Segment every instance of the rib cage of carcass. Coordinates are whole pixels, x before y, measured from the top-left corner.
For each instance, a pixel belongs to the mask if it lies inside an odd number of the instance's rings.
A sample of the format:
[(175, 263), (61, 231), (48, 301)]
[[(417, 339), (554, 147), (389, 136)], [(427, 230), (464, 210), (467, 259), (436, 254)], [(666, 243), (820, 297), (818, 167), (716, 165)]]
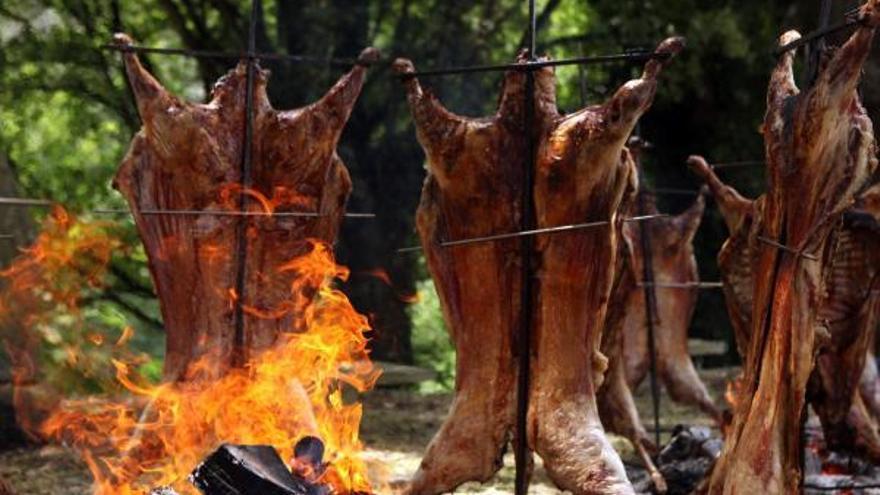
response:
[[(763, 197), (752, 204), (719, 182), (701, 160), (692, 161), (713, 189), (732, 233), (720, 257), (740, 349), (744, 352), (745, 369), (730, 434), (708, 485), (708, 493), (799, 493), (801, 489), (802, 415), (807, 401), (812, 403), (831, 436), (854, 429), (851, 420), (861, 398), (855, 393), (863, 372), (868, 339), (864, 317), (876, 311), (869, 286), (874, 282), (866, 271), (876, 262), (866, 239), (846, 225), (846, 213), (878, 167), (872, 124), (860, 102), (857, 88), (880, 15), (880, 1), (871, 0), (860, 9), (861, 23), (847, 43), (824, 59), (814, 86), (802, 92), (795, 86), (793, 72), (794, 52), (782, 55), (771, 77), (764, 127), (769, 189)], [(796, 32), (788, 32), (780, 40), (781, 46), (799, 38)], [(876, 443), (870, 435), (859, 440)]]

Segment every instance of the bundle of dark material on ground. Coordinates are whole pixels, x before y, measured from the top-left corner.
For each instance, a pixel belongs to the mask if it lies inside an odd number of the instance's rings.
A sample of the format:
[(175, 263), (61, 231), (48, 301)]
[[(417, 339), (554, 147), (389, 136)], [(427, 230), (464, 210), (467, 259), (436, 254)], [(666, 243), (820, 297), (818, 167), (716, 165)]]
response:
[(247, 446), (223, 445), (203, 461), (192, 473), (190, 481), (206, 495), (330, 495), (330, 488), (320, 481), (327, 467), (323, 462), (323, 443), (315, 437), (304, 437), (295, 446), (295, 459), (293, 468), (288, 467), (272, 446)]
[[(689, 495), (704, 479), (723, 447), (723, 440), (710, 429), (706, 427), (677, 425), (674, 429), (670, 441), (661, 449), (657, 459), (657, 466), (666, 481), (667, 495)], [(649, 480), (634, 480), (634, 486), (638, 493), (658, 493), (650, 485)]]

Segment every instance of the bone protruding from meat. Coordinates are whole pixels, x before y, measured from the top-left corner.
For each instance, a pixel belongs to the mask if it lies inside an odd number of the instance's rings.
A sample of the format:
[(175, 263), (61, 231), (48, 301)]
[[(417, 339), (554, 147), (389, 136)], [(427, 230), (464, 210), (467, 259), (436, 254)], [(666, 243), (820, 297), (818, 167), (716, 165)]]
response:
[(764, 200), (756, 201), (745, 198), (732, 187), (722, 182), (702, 156), (691, 156), (688, 161), (690, 168), (705, 181), (718, 206), (729, 232), (729, 237), (724, 243), (717, 258), (722, 280), (725, 299), (739, 355), (745, 358), (750, 342), (753, 301), (754, 296), (753, 292), (752, 268), (754, 263), (750, 232), (757, 227), (754, 222), (759, 221), (760, 213), (756, 210)]
[[(515, 416), (514, 402), (517, 362), (514, 352), (514, 334), (520, 320), (521, 262), (520, 243), (510, 240), (443, 248), (441, 242), (515, 231), (519, 229), (522, 196), (522, 175), (527, 166), (528, 142), (524, 127), (525, 74), (509, 71), (504, 79), (500, 104), (494, 116), (481, 119), (460, 116), (446, 110), (432, 93), (424, 89), (415, 77), (404, 81), (419, 140), (426, 152), (428, 173), (417, 214), (417, 227), (457, 356), (455, 396), (447, 418), (428, 447), (422, 462), (408, 489), (413, 494), (447, 493), (466, 481), (486, 481), (500, 469), (504, 447), (511, 438)], [(404, 75), (414, 72), (412, 62), (399, 60), (393, 64), (398, 73)]]
[[(189, 103), (170, 94), (144, 67), (134, 51), (124, 53), (126, 70), (143, 123), (119, 169), (114, 184), (129, 203), (146, 250), (150, 270), (158, 294), (167, 336), (164, 376), (169, 380), (184, 380), (197, 375), (219, 375), (233, 364), (234, 306), (243, 306), (245, 352), (257, 352), (272, 345), (280, 332), (297, 330), (300, 306), (290, 304), (290, 281), (296, 274), (282, 268), (289, 260), (308, 251), (315, 240), (331, 243), (335, 240), (351, 187), (348, 172), (336, 152), (336, 144), (363, 85), (367, 64), (378, 56), (374, 49), (365, 49), (356, 66), (317, 103), (293, 111), (275, 111), (266, 96), (267, 71), (254, 70), (252, 163), (251, 184), (246, 188), (241, 174), (245, 137), (247, 63), (243, 62), (216, 83), (208, 104)], [(250, 199), (248, 209), (253, 212), (295, 212), (318, 214), (311, 217), (240, 217), (209, 215), (148, 215), (142, 210), (239, 210), (244, 195)], [(245, 221), (248, 243), (244, 300), (234, 293), (238, 263), (236, 230)], [(114, 40), (121, 45), (132, 45), (130, 37), (119, 33)]]
[[(608, 442), (598, 415), (595, 395), (600, 376), (608, 364), (600, 349), (608, 302), (612, 288), (620, 235), (616, 228), (581, 231), (562, 236), (545, 236), (537, 239), (538, 263), (538, 281), (529, 417), (529, 441), (543, 459), (549, 476), (560, 488), (578, 494), (625, 494), (633, 492), (619, 457)], [(634, 165), (625, 143), (638, 119), (650, 106), (655, 93), (660, 69), (667, 60), (649, 61), (642, 78), (625, 83), (606, 104), (586, 108), (569, 116), (537, 115), (545, 127), (539, 141), (534, 195), (538, 228), (579, 222), (615, 219), (625, 192), (635, 181)], [(670, 38), (659, 45), (657, 52), (671, 57), (683, 48), (683, 39)], [(537, 79), (549, 77), (548, 72), (538, 73)]]
[[(782, 56), (771, 78), (764, 129), (769, 189), (762, 210), (760, 235), (787, 245), (795, 252), (783, 251), (766, 243), (752, 244), (757, 262), (753, 266), (754, 302), (750, 345), (745, 359), (744, 391), (735, 411), (732, 429), (711, 479), (708, 493), (800, 493), (802, 480), (801, 465), (802, 447), (800, 434), (808, 381), (813, 371), (816, 356), (828, 330), (816, 324), (832, 264), (835, 225), (859, 189), (863, 188), (876, 168), (872, 125), (855, 91), (880, 12), (880, 0), (872, 0), (861, 9), (865, 22), (822, 68), (815, 86), (799, 94), (792, 73), (793, 52)], [(781, 45), (797, 38), (797, 33), (788, 33), (779, 40)], [(799, 253), (813, 253), (818, 259), (808, 259)]]
[(702, 156), (694, 155), (688, 158), (688, 163), (692, 170), (705, 182), (717, 204), (724, 220), (727, 225), (729, 232), (735, 232), (739, 230), (740, 226), (753, 207), (752, 201), (743, 197), (738, 191), (722, 182)]

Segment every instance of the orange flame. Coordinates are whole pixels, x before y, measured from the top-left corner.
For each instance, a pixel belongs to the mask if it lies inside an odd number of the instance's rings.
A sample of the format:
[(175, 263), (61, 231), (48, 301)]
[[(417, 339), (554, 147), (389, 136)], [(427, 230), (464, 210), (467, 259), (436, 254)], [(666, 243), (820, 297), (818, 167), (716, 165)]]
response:
[[(277, 273), (293, 274), (289, 299), (260, 317), (297, 316), (288, 332), (280, 334), (275, 345), (255, 355), (245, 367), (231, 370), (219, 378), (213, 373), (199, 372), (216, 368), (209, 354), (191, 366), (187, 381), (152, 385), (135, 371), (144, 359), (125, 350), (135, 331), (129, 326), (110, 336), (89, 328), (69, 337), (58, 345), (69, 366), (83, 366), (88, 353), (100, 353), (100, 370), (109, 374), (124, 393), (116, 397), (83, 396), (55, 402), (50, 416), (31, 430), (45, 436), (65, 441), (79, 451), (95, 479), (95, 493), (102, 495), (144, 494), (156, 486), (170, 486), (182, 494), (197, 493), (186, 479), (195, 466), (222, 443), (272, 445), (296, 467), (292, 449), (303, 436), (316, 436), (325, 443), (327, 468), (320, 477), (336, 493), (372, 492), (366, 466), (359, 456), (363, 448), (359, 436), (362, 405), (353, 398), (373, 387), (379, 373), (369, 360), (365, 331), (369, 330), (366, 318), (356, 312), (344, 294), (333, 286), (336, 280), (347, 278), (348, 270), (335, 264), (330, 246), (314, 241), (308, 253), (277, 267)], [(45, 314), (76, 313), (85, 288), (99, 288), (111, 256), (122, 244), (98, 226), (76, 221), (58, 209), (33, 246), (4, 274), (8, 286), (0, 295), (0, 317), (26, 328), (38, 327), (47, 321)], [(19, 354), (16, 367), (21, 383), (37, 379), (33, 338), (26, 344), (7, 340), (7, 348)], [(236, 294), (218, 287), (218, 297), (228, 297), (231, 304), (240, 304)], [(211, 248), (205, 254), (217, 257), (218, 249)]]
[[(323, 479), (338, 493), (371, 492), (365, 464), (358, 456), (363, 447), (358, 439), (362, 405), (345, 401), (345, 389), (360, 393), (371, 389), (379, 375), (368, 359), (364, 331), (369, 328), (366, 319), (355, 311), (345, 296), (333, 287), (334, 279), (347, 277), (347, 271), (334, 263), (330, 247), (316, 242), (310, 253), (280, 266), (277, 270), (296, 272), (288, 307), (297, 307), (299, 295), (317, 288), (318, 295), (302, 313), (307, 332), (282, 334), (275, 346), (258, 355), (245, 369), (233, 369), (218, 380), (197, 379), (187, 382), (152, 385), (140, 383), (125, 362), (114, 360), (118, 380), (146, 406), (138, 408), (139, 401), (99, 405), (92, 400), (69, 401), (42, 426), (45, 434), (67, 440), (80, 448), (95, 477), (99, 494), (125, 494), (144, 493), (152, 486), (171, 486), (182, 493), (196, 493), (185, 479), (197, 464), (221, 443), (266, 444), (276, 447), (284, 458), (291, 459), (295, 442), (309, 434), (324, 440), (329, 467)], [(212, 368), (210, 355), (192, 367)], [(190, 375), (203, 376), (197, 370)]]
[[(361, 272), (365, 275), (373, 277), (379, 280), (392, 289), (396, 290), (395, 286), (390, 276), (386, 270), (380, 267), (379, 267)], [(407, 293), (397, 292), (397, 296), (400, 301), (410, 305), (419, 302), (419, 296), (417, 292)]]
[[(115, 351), (100, 348), (107, 338), (106, 329), (92, 328), (77, 304), (85, 292), (95, 292), (103, 278), (112, 253), (121, 247), (121, 242), (109, 232), (110, 223), (102, 222), (81, 222), (59, 207), (55, 207), (44, 222), (42, 231), (35, 240), (0, 276), (4, 283), (0, 298), (0, 340), (10, 357), (13, 369), (14, 401), (18, 412), (17, 417), (23, 429), (32, 436), (39, 437), (39, 422), (55, 405), (58, 387), (79, 390), (96, 386), (107, 387), (113, 376), (100, 371), (101, 364)], [(55, 372), (48, 375), (44, 365), (53, 363)]]

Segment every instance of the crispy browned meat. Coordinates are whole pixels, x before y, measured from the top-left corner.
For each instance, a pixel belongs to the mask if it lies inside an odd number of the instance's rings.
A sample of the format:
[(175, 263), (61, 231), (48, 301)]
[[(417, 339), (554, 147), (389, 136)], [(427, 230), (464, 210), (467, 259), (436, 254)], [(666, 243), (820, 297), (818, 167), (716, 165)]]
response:
[[(814, 87), (800, 95), (794, 84), (792, 69), (794, 53), (783, 54), (771, 78), (764, 129), (768, 167), (769, 190), (761, 211), (761, 228), (758, 234), (791, 247), (796, 253), (781, 250), (751, 236), (749, 240), (757, 261), (753, 266), (754, 302), (751, 337), (745, 360), (744, 391), (735, 411), (732, 429), (709, 484), (709, 493), (799, 493), (801, 484), (801, 424), (808, 384), (818, 349), (825, 336), (816, 322), (833, 265), (835, 225), (856, 194), (866, 183), (876, 167), (872, 125), (859, 101), (856, 89), (874, 32), (873, 26), (880, 20), (880, 0), (871, 0), (862, 10), (865, 22), (822, 69)], [(782, 45), (798, 37), (797, 33), (788, 33), (779, 40)], [(858, 357), (854, 356), (856, 362), (846, 364), (861, 369)], [(815, 261), (797, 253), (816, 255)]]
[[(517, 231), (521, 225), (522, 174), (529, 162), (529, 139), (538, 139), (535, 197), (539, 227), (547, 227), (615, 217), (626, 187), (633, 187), (632, 163), (624, 144), (638, 118), (651, 105), (662, 61), (649, 61), (644, 77), (626, 84), (609, 102), (562, 118), (556, 108), (554, 71), (548, 68), (536, 72), (535, 112), (541, 133), (530, 137), (525, 128), (525, 76), (515, 71), (506, 75), (498, 111), (491, 118), (473, 119), (451, 114), (412, 77), (405, 81), (419, 139), (428, 156), (428, 172), (416, 223), (457, 353), (456, 396), (447, 420), (432, 442), (409, 488), (410, 493), (431, 494), (449, 491), (465, 481), (488, 479), (499, 469), (502, 449), (510, 436), (515, 416), (513, 399), (517, 366), (513, 336), (518, 327), (521, 262), (519, 242), (506, 241), (442, 248), (440, 242)], [(595, 493), (624, 494), (632, 492), (619, 458), (607, 441), (598, 416), (595, 392), (606, 364), (599, 347), (616, 258), (619, 222), (616, 227), (538, 240), (539, 295), (531, 365), (533, 377), (529, 415), (529, 445), (542, 456), (549, 474), (560, 487), (578, 494)], [(671, 39), (660, 46), (662, 51), (672, 56), (682, 47), (681, 39)], [(403, 74), (415, 71), (410, 61), (398, 60), (394, 68)]]
[(855, 445), (875, 460), (880, 461), (880, 434), (877, 423), (880, 418), (869, 406), (875, 398), (865, 386), (864, 380), (871, 371), (866, 358), (873, 359), (873, 343), (880, 319), (880, 298), (877, 293), (880, 270), (880, 235), (845, 222), (833, 236), (833, 251), (827, 273), (829, 278), (818, 316), (818, 325), (831, 334), (819, 352), (810, 395), (810, 402), (822, 421), (827, 445), (836, 450), (852, 449)]
[[(828, 277), (818, 313), (819, 333), (830, 333), (829, 338), (820, 343), (819, 355), (807, 396), (823, 423), (827, 443), (834, 449), (851, 450), (856, 447), (878, 460), (880, 440), (877, 424), (878, 383), (873, 355), (873, 341), (880, 315), (876, 291), (878, 274), (880, 270), (880, 233), (872, 216), (857, 207), (847, 210), (840, 228), (833, 232)], [(747, 348), (750, 336), (753, 293), (751, 267), (754, 262), (749, 244), (750, 231), (755, 230), (754, 219), (759, 217), (763, 197), (754, 202), (743, 199), (735, 190), (723, 184), (702, 157), (691, 157), (690, 163), (693, 169), (710, 184), (729, 227), (734, 229), (718, 257), (727, 300), (741, 353)], [(858, 203), (864, 203), (870, 199), (870, 192), (860, 196)]]
[[(608, 362), (600, 351), (607, 307), (613, 282), (620, 235), (616, 228), (601, 228), (537, 238), (538, 286), (536, 301), (529, 420), (529, 440), (534, 449), (543, 459), (549, 476), (560, 488), (578, 494), (625, 494), (633, 493), (620, 460), (607, 440), (598, 415), (595, 393)], [(643, 76), (624, 85), (604, 104), (587, 108), (567, 116), (558, 115), (553, 95), (554, 79), (549, 71), (537, 73), (538, 102), (537, 115), (543, 126), (538, 149), (535, 194), (537, 226), (546, 227), (616, 218), (626, 188), (635, 180), (625, 143), (637, 121), (652, 103), (663, 61), (653, 60), (647, 63)], [(664, 41), (657, 49), (673, 56), (683, 47), (682, 39), (675, 38)]]
[[(626, 379), (626, 357), (630, 350), (624, 351), (624, 340), (623, 327), (628, 311), (628, 296), (637, 286), (630, 259), (630, 249), (626, 242), (620, 242), (615, 279), (608, 307), (602, 338), (601, 351), (608, 359), (608, 367), (603, 380), (597, 391), (597, 403), (601, 422), (606, 429), (629, 440), (650, 475), (658, 493), (664, 493), (668, 490), (665, 480), (650, 456), (657, 453), (657, 447), (647, 434), (643, 425), (633, 398), (632, 391)], [(627, 205), (621, 207), (621, 212), (629, 212)]]
[(734, 189), (720, 181), (703, 157), (691, 156), (688, 162), (691, 168), (704, 180), (715, 200), (728, 228), (729, 236), (722, 247), (717, 259), (720, 270), (727, 307), (730, 317), (739, 354), (745, 356), (748, 348), (751, 332), (751, 316), (753, 304), (752, 269), (754, 261), (749, 239), (751, 231), (758, 228), (755, 222), (760, 220), (760, 206), (764, 200), (755, 201), (744, 198)]
[[(167, 336), (165, 375), (170, 380), (183, 379), (192, 372), (219, 374), (231, 364), (233, 345), (233, 295), (237, 268), (236, 233), (238, 222), (247, 221), (248, 251), (244, 326), (246, 350), (259, 350), (271, 344), (282, 329), (294, 327), (298, 309), (280, 304), (289, 299), (290, 272), (279, 272), (281, 265), (310, 248), (308, 238), (331, 242), (335, 239), (351, 187), (348, 173), (336, 152), (336, 145), (364, 81), (366, 63), (376, 59), (377, 52), (370, 48), (361, 53), (361, 63), (349, 72), (317, 103), (291, 111), (275, 111), (266, 97), (267, 72), (258, 69), (255, 76), (251, 209), (319, 213), (319, 217), (248, 218), (208, 215), (148, 215), (142, 210), (237, 210), (242, 178), (240, 174), (244, 143), (246, 87), (246, 66), (244, 62), (215, 84), (211, 100), (206, 104), (187, 103), (170, 94), (141, 64), (134, 53), (125, 54), (125, 65), (143, 123), (117, 174), (115, 185), (128, 201), (146, 249), (150, 269), (159, 298)], [(210, 360), (196, 371), (191, 365), (206, 355)], [(129, 36), (117, 35), (117, 42), (131, 44)]]
[[(449, 112), (412, 77), (405, 82), (419, 140), (427, 154), (428, 170), (417, 215), (417, 227), (457, 355), (455, 397), (447, 419), (430, 444), (409, 489), (412, 494), (432, 494), (449, 492), (467, 480), (487, 481), (500, 467), (503, 450), (511, 435), (515, 416), (514, 400), (517, 367), (513, 339), (520, 317), (521, 264), (520, 243), (516, 240), (481, 243), (448, 248), (440, 247), (441, 242), (516, 231), (520, 228), (523, 173), (528, 163), (528, 138), (524, 131), (525, 75), (519, 72), (510, 72), (505, 76), (500, 103), (496, 115), (480, 119), (458, 116)], [(413, 72), (411, 61), (397, 60), (394, 68), (400, 73)]]
[[(721, 422), (721, 411), (715, 404), (697, 373), (688, 351), (688, 330), (699, 295), (697, 286), (687, 287), (700, 281), (693, 246), (693, 238), (699, 227), (706, 206), (702, 193), (691, 207), (678, 215), (653, 220), (645, 225), (651, 237), (651, 256), (655, 282), (662, 286), (655, 288), (657, 304), (655, 319), (655, 334), (658, 374), (673, 400), (697, 406), (716, 421)], [(644, 290), (638, 286), (627, 295), (627, 315), (624, 331), (627, 380), (633, 389), (645, 379), (649, 366)], [(644, 258), (642, 250), (640, 225), (628, 224), (623, 228), (628, 244), (632, 246), (634, 271), (641, 280)], [(646, 200), (646, 214), (658, 214), (654, 199)], [(673, 285), (680, 284), (686, 287), (662, 287), (663, 284)]]

